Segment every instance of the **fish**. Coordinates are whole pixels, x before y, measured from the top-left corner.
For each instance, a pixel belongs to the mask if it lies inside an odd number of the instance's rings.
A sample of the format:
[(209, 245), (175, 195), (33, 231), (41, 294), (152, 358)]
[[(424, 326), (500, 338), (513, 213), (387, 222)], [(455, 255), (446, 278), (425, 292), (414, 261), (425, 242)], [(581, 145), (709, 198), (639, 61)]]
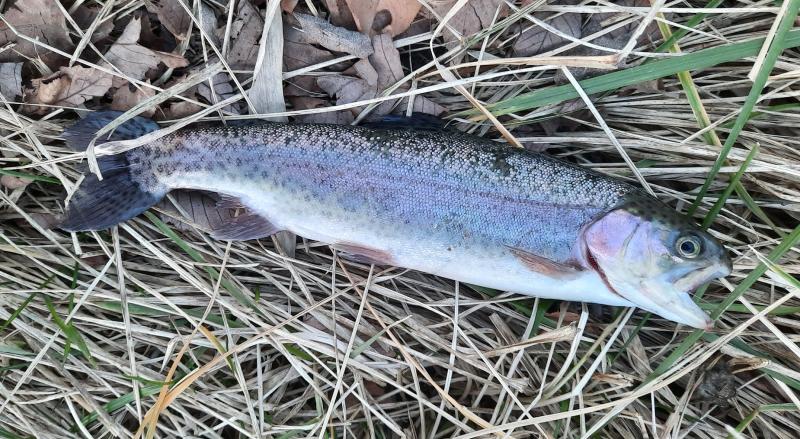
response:
[[(267, 122), (239, 125), (188, 126), (120, 154), (97, 157), (101, 178), (88, 172), (69, 200), (59, 226), (64, 231), (104, 230), (137, 216), (161, 200), (172, 189), (196, 189), (219, 193), (227, 205), (244, 206), (245, 212), (210, 233), (218, 240), (245, 240), (263, 238), (284, 230), (329, 245), (346, 256), (364, 263), (404, 267), (479, 286), (536, 297), (640, 308), (693, 328), (712, 328), (713, 322), (689, 296), (695, 288), (731, 273), (731, 261), (723, 244), (691, 220), (639, 188), (620, 179), (557, 158), (449, 129), (429, 117), (411, 116), (361, 126)], [(65, 130), (62, 136), (73, 150), (85, 150), (97, 132), (120, 114), (116, 112), (95, 112)], [(96, 142), (133, 139), (159, 129), (153, 121), (136, 116)]]

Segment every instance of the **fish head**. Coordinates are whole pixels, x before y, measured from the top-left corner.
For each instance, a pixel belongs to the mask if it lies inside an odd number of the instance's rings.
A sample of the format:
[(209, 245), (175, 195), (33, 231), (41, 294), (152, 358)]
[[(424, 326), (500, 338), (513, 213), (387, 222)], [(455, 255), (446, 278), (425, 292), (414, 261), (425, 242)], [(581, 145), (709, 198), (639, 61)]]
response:
[(707, 329), (713, 326), (711, 319), (694, 303), (689, 294), (698, 287), (716, 278), (724, 277), (730, 274), (732, 267), (727, 251), (719, 241), (685, 217), (657, 200), (643, 194), (634, 197), (630, 197), (616, 208), (598, 217), (585, 228), (582, 235), (584, 259), (589, 268), (597, 272), (608, 288), (641, 308), (677, 322), (697, 328)]

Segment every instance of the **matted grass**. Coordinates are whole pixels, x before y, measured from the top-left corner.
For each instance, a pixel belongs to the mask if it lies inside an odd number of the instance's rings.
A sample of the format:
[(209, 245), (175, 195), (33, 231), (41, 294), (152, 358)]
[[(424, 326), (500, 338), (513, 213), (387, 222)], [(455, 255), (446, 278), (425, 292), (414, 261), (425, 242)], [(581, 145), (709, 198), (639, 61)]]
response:
[[(81, 159), (58, 139), (61, 129), (78, 119), (73, 109), (53, 107), (41, 118), (20, 113), (17, 101), (0, 105), (0, 174), (34, 179), (26, 188), (0, 191), (0, 437), (381, 437), (676, 437), (796, 437), (800, 427), (799, 281), (800, 265), (800, 106), (797, 101), (800, 34), (792, 29), (799, 2), (719, 2), (666, 2), (665, 16), (601, 1), (566, 7), (533, 2), (466, 40), (479, 42), (470, 51), (444, 48), (436, 34), (447, 27), (396, 41), (404, 57), (410, 95), (424, 94), (446, 108), (458, 128), (502, 140), (493, 123), (503, 123), (507, 142), (549, 147), (547, 152), (634, 181), (641, 179), (661, 200), (692, 214), (726, 244), (734, 260), (734, 274), (699, 291), (697, 301), (717, 320), (714, 331), (694, 331), (638, 310), (604, 308), (532, 298), (474, 287), (400, 268), (364, 266), (337, 258), (326, 245), (301, 240), (290, 257), (270, 239), (231, 243), (211, 240), (202, 230), (176, 230), (155, 210), (106, 232), (70, 234), (45, 229), (38, 220), (62, 211), (65, 187), (71, 190), (80, 173)], [(560, 66), (504, 62), (516, 37), (503, 32), (537, 7), (558, 12), (620, 11), (620, 17), (660, 19), (660, 40), (607, 53), (624, 55), (628, 69), (601, 73), (578, 84), (555, 82)], [(129, 115), (178, 96), (190, 82), (204, 82), (229, 66), (213, 63), (178, 87), (162, 89)], [(202, 119), (261, 117), (225, 114), (225, 106), (243, 98), (235, 93), (214, 105), (203, 103), (197, 117), (164, 123), (172, 128)], [(588, 93), (601, 119), (561, 104)], [(224, 49), (208, 38), (191, 60), (199, 63)], [(290, 115), (377, 104), (384, 97), (342, 106), (280, 113)], [(122, 2), (107, 9), (110, 18), (129, 13), (136, 4)], [(326, 62), (283, 77), (323, 74)], [(554, 121), (560, 128), (546, 135), (538, 123)], [(243, 89), (252, 84), (252, 72), (238, 72)], [(564, 65), (582, 60), (559, 51), (542, 56), (567, 56)]]

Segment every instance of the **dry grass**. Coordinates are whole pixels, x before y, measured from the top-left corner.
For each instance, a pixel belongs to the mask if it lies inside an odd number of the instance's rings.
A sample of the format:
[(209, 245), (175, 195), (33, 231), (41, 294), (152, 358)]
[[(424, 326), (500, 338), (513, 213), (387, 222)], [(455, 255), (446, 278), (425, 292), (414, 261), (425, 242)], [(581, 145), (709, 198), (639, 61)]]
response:
[[(418, 272), (354, 264), (334, 257), (328, 247), (314, 242), (299, 242), (295, 257), (286, 256), (270, 239), (232, 243), (214, 241), (200, 230), (174, 231), (153, 214), (135, 219), (110, 232), (72, 235), (42, 228), (36, 220), (62, 210), (65, 187), (71, 190), (79, 174), (79, 160), (57, 139), (61, 129), (76, 120), (73, 110), (54, 107), (40, 120), (17, 113), (17, 103), (4, 100), (0, 110), (2, 168), (43, 177), (22, 190), (0, 189), (0, 333), (0, 437), (243, 437), (588, 437), (752, 437), (795, 438), (800, 430), (800, 382), (798, 249), (796, 227), (800, 218), (800, 140), (797, 81), (800, 58), (796, 50), (783, 51), (753, 112), (694, 214), (701, 221), (740, 170), (752, 147), (760, 146), (739, 180), (745, 192), (733, 191), (710, 227), (734, 255), (734, 275), (703, 290), (702, 304), (719, 315), (716, 330), (702, 334), (636, 310), (591, 308), (587, 305), (546, 301), (472, 288)], [(591, 97), (595, 112), (566, 112), (561, 105), (530, 108), (500, 118), (511, 138), (527, 146), (548, 145), (549, 152), (610, 173), (644, 181), (659, 198), (685, 211), (704, 183), (754, 84), (748, 75), (756, 58), (752, 57), (691, 73), (687, 82), (669, 74), (654, 88), (650, 82)], [(435, 35), (448, 29), (443, 25), (429, 34), (398, 40), (399, 49), (427, 57), (428, 65), (406, 66), (413, 96), (421, 91), (453, 113), (478, 110), (455, 118), (460, 128), (491, 137), (500, 137), (486, 118), (496, 102), (552, 85), (559, 68), (502, 63), (516, 36), (487, 31), (476, 36), (494, 43), (470, 51), (463, 63), (487, 61), (479, 70), (471, 63), (456, 69), (448, 53), (434, 61), (429, 48), (445, 53)], [(710, 14), (679, 41), (681, 51), (689, 52), (768, 35), (779, 11), (771, 2), (727, 2), (724, 9), (703, 9)], [(699, 2), (667, 2), (669, 27), (675, 32), (698, 11)], [(649, 45), (622, 47), (627, 63), (668, 56)], [(576, 128), (546, 135), (535, 122), (554, 119)], [(623, 16), (664, 19), (647, 8), (628, 8)], [(203, 106), (207, 118), (218, 120), (227, 102)], [(709, 368), (716, 363), (732, 365), (718, 373), (709, 381)], [(314, 66), (285, 76), (316, 74), (326, 66)], [(156, 88), (155, 103), (178, 92)], [(110, 15), (127, 13), (133, 4), (111, 7)], [(699, 399), (733, 387), (736, 395)], [(217, 70), (212, 69), (192, 80), (205, 81)], [(206, 55), (219, 50), (206, 40)], [(591, 11), (590, 6), (575, 6), (571, 11)], [(497, 20), (496, 32), (511, 23)]]

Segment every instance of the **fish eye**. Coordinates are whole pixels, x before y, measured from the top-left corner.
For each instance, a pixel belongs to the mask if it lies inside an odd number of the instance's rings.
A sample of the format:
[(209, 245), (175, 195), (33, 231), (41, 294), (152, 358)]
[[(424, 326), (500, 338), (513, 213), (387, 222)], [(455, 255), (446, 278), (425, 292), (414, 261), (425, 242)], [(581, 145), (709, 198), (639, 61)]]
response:
[(698, 237), (689, 235), (680, 237), (676, 242), (676, 248), (678, 252), (682, 257), (689, 258), (693, 258), (697, 257), (700, 253), (702, 248), (700, 240)]

